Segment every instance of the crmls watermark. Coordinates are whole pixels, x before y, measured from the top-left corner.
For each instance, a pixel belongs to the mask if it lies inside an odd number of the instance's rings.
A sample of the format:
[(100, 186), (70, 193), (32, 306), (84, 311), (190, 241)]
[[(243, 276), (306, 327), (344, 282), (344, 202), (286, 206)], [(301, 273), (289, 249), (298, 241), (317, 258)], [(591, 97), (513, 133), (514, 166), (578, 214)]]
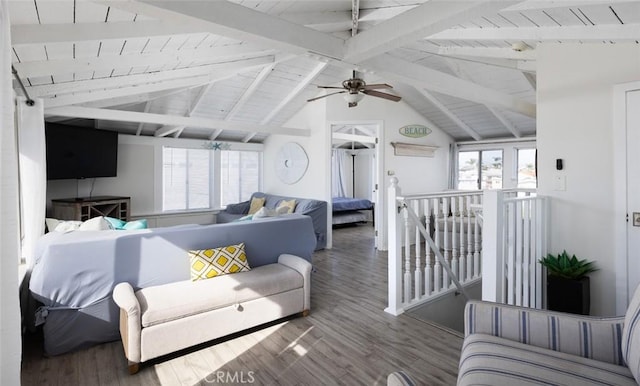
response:
[(213, 373), (208, 375), (204, 379), (205, 383), (230, 384), (253, 384), (255, 381), (254, 374), (256, 373), (253, 371), (217, 371)]

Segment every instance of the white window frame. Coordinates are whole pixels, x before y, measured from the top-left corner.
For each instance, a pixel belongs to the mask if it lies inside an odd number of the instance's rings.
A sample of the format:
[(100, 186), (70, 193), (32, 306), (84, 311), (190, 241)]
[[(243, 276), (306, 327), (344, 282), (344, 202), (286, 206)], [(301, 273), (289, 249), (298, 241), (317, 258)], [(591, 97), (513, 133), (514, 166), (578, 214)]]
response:
[(509, 139), (500, 139), (481, 141), (468, 141), (455, 143), (454, 150), (455, 153), (453, 159), (455, 163), (455, 171), (454, 185), (457, 190), (458, 185), (458, 153), (464, 151), (503, 150), (503, 174), (502, 185), (503, 189), (517, 188), (517, 153), (516, 149), (537, 148), (535, 136), (527, 138)]

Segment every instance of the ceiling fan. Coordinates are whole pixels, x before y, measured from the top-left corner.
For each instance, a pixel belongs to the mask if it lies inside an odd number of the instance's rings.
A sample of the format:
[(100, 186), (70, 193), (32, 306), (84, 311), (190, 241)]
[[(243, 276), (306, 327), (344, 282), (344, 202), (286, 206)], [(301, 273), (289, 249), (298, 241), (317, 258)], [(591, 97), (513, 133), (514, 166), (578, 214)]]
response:
[(338, 94), (345, 94), (344, 98), (348, 103), (348, 107), (355, 107), (362, 98), (366, 95), (377, 97), (397, 102), (401, 100), (401, 97), (394, 95), (377, 91), (377, 89), (389, 89), (394, 88), (388, 84), (368, 84), (362, 79), (358, 77), (355, 69), (351, 78), (342, 82), (342, 87), (334, 86), (318, 86), (318, 88), (329, 89), (342, 89), (342, 90), (317, 97), (308, 99), (308, 102), (314, 101), (319, 99)]

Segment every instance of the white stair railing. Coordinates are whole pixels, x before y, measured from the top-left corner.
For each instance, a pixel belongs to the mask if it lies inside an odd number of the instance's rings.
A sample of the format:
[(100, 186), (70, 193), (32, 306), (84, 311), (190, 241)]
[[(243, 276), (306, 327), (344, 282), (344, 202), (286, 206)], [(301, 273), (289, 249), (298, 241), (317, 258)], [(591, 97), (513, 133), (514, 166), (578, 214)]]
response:
[(546, 197), (529, 194), (519, 197), (510, 192), (493, 190), (484, 192), (482, 213), (483, 221), (483, 236), (482, 266), (483, 274), (482, 293), (483, 300), (543, 309), (544, 305), (546, 279), (542, 267), (538, 262), (547, 252), (547, 201)]
[[(389, 305), (386, 311), (395, 315), (402, 313), (406, 309), (453, 291), (464, 292), (462, 285), (479, 280), (480, 274), (481, 229), (472, 210), (472, 206), (482, 206), (482, 193), (474, 191), (456, 191), (406, 196), (402, 196), (397, 179), (392, 178), (388, 196), (389, 242)], [(461, 283), (461, 288), (456, 287), (456, 282)]]
[(455, 291), (464, 292), (464, 286), (482, 280), (483, 299), (518, 305), (541, 308), (543, 303), (545, 279), (538, 259), (544, 255), (546, 250), (546, 198), (535, 195), (535, 190), (452, 191), (417, 195), (403, 196), (396, 178), (392, 178), (388, 192), (389, 258), (388, 295), (389, 303), (385, 311), (397, 315), (408, 309)]

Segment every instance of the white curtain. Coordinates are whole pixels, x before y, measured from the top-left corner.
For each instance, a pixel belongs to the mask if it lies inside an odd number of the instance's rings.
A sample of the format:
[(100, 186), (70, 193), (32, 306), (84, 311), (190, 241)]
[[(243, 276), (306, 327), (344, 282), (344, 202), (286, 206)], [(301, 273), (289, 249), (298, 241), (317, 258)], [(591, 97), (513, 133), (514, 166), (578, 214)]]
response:
[(44, 230), (46, 203), (46, 155), (44, 123), (44, 111), (42, 99), (36, 99), (33, 106), (27, 105), (25, 98), (20, 97), (17, 102), (16, 120), (18, 136), (21, 224), (22, 248), (22, 257), (26, 260), (27, 267), (31, 268), (33, 263), (33, 252), (37, 239), (44, 234)]
[(332, 197), (347, 197), (346, 188), (345, 164), (347, 156), (346, 150), (340, 149), (334, 149), (332, 153)]
[(20, 316), (18, 297), (18, 264), (20, 255), (18, 213), (18, 178), (16, 140), (14, 124), (14, 98), (11, 75), (11, 57), (10, 26), (7, 0), (0, 0), (0, 303), (3, 307), (0, 316), (0, 385), (15, 385), (20, 384), (21, 343)]

